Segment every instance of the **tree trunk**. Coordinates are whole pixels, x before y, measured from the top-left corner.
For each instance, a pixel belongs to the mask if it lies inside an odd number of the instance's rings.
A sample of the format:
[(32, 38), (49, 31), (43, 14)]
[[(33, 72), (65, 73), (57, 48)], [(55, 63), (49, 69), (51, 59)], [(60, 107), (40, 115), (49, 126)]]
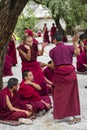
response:
[(64, 31), (59, 21), (58, 17), (56, 18), (54, 18), (54, 20), (58, 29), (58, 31), (62, 33), (63, 37), (63, 38), (67, 38), (66, 33), (65, 29)]
[(4, 88), (3, 87), (2, 72), (3, 74), (3, 64), (5, 53), (7, 46), (9, 38), (13, 32), (15, 28), (17, 21), (18, 17), (26, 4), (28, 1), (29, 0), (1, 0), (0, 5), (0, 89)]

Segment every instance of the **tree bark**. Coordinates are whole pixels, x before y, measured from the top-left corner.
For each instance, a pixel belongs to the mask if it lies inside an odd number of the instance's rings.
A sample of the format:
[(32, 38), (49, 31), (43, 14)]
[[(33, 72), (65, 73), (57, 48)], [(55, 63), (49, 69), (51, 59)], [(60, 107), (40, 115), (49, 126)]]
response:
[(3, 78), (2, 80), (3, 74), (2, 76), (3, 72), (3, 66), (4, 58), (6, 50), (8, 43), (9, 38), (12, 34), (15, 28), (17, 21), (18, 17), (26, 4), (27, 4), (28, 0), (2, 0), (0, 3), (0, 89), (4, 88), (3, 87)]

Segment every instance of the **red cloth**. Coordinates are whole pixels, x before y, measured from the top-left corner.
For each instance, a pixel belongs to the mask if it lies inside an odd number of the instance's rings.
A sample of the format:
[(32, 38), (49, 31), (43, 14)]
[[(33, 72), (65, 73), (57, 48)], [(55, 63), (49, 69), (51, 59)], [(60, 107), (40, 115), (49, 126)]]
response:
[(22, 97), (22, 99), (27, 100), (31, 102), (40, 101), (41, 99), (39, 95), (39, 92), (32, 86), (28, 84), (25, 84), (25, 80), (23, 80), (20, 84), (19, 92)]
[(33, 31), (29, 29), (25, 30), (25, 33), (29, 33), (27, 34), (31, 36), (32, 38), (33, 36)]
[(27, 110), (26, 104), (25, 103), (21, 101), (20, 96), (17, 91), (14, 91), (14, 95), (12, 98), (10, 90), (9, 91), (8, 87), (5, 88), (0, 91), (0, 119), (7, 120), (17, 120), (22, 117), (25, 118), (28, 116), (23, 112), (18, 112), (12, 111), (7, 107), (6, 100), (6, 95), (9, 97), (10, 101), (14, 107), (22, 109)]
[(14, 41), (10, 41), (9, 45), (7, 46), (9, 46), (8, 50), (9, 56), (10, 56), (12, 61), (12, 65), (16, 65), (17, 63), (17, 58), (16, 49)]
[(5, 76), (12, 76), (13, 75), (12, 70), (12, 66), (11, 57), (7, 54), (6, 54), (4, 62), (3, 74), (3, 78)]
[(53, 89), (53, 95), (54, 109), (53, 111), (54, 119), (63, 119), (67, 117), (78, 115), (80, 115), (80, 106), (79, 102), (78, 87), (76, 74), (75, 69), (72, 65), (68, 65), (64, 66), (56, 67), (54, 72)]

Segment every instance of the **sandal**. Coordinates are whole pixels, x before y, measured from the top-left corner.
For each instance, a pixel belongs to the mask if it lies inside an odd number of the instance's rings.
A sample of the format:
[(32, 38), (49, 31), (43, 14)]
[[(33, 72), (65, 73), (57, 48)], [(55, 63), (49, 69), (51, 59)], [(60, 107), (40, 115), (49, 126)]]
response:
[(69, 120), (67, 121), (69, 125), (70, 124), (75, 124), (80, 122), (81, 120), (81, 118), (75, 118), (75, 116), (73, 120)]

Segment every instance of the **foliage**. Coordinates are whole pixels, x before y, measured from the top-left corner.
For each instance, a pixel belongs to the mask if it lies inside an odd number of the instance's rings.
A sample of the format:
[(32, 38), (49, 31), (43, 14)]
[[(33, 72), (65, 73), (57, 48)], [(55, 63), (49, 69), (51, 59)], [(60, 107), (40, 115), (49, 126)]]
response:
[[(83, 22), (87, 20), (87, 15), (85, 18), (85, 14), (87, 14), (86, 11), (87, 13), (87, 7), (86, 7), (87, 5), (83, 4), (82, 5), (82, 0), (49, 0), (51, 1), (47, 0), (42, 0), (42, 4), (49, 8), (51, 10), (52, 16), (53, 17), (55, 21), (57, 21), (62, 18), (65, 20), (67, 28), (68, 26), (71, 27), (73, 29), (77, 26), (81, 24)], [(39, 0), (38, 0), (39, 2), (41, 1)]]
[[(30, 29), (34, 31), (38, 30), (37, 29), (35, 26), (35, 25), (38, 20), (34, 15), (32, 10), (30, 8), (29, 10), (28, 4), (26, 8), (25, 6), (25, 9), (21, 14), (19, 17), (18, 21), (16, 25), (14, 33), (18, 36), (18, 37), (23, 38), (24, 34), (24, 29), (26, 28)], [(27, 7), (28, 7), (28, 8), (27, 9)]]

